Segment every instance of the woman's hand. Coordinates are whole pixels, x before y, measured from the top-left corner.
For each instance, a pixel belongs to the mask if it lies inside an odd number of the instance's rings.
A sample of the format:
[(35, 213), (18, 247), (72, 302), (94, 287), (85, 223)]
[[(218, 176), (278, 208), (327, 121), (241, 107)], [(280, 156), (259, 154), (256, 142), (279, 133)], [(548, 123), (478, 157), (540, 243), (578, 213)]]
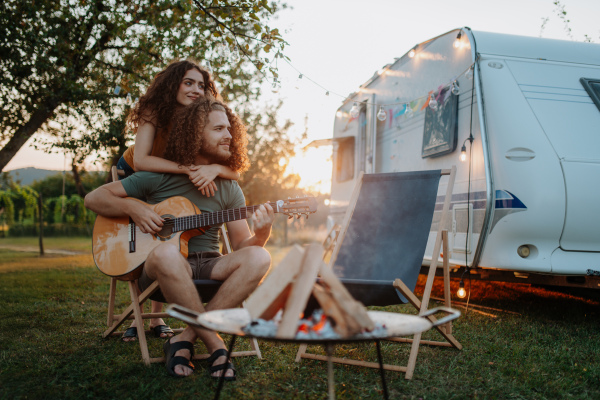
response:
[(215, 195), (215, 191), (218, 190), (214, 180), (219, 175), (220, 169), (220, 165), (193, 165), (189, 167), (188, 174), (189, 178), (203, 195), (210, 197)]

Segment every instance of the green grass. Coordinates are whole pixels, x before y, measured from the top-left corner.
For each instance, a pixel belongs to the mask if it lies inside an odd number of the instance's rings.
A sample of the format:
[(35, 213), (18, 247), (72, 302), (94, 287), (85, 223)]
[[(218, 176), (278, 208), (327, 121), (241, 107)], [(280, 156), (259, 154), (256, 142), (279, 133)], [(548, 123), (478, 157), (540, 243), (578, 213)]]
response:
[[(142, 364), (138, 344), (123, 343), (117, 338), (102, 339), (101, 334), (105, 328), (108, 279), (97, 271), (89, 255), (41, 257), (34, 254), (1, 250), (0, 256), (0, 398), (5, 399), (118, 399), (212, 398), (216, 385), (207, 375), (205, 364), (197, 363), (196, 373), (191, 378), (175, 379), (167, 375), (163, 365), (157, 364), (147, 367)], [(473, 282), (471, 303), (489, 308), (471, 308), (454, 325), (454, 334), (464, 347), (462, 351), (446, 348), (421, 347), (413, 380), (406, 381), (402, 373), (386, 372), (391, 399), (600, 399), (600, 296), (596, 293), (561, 292), (515, 284), (492, 284)], [(225, 385), (222, 399), (327, 399), (327, 363), (307, 360), (294, 362), (297, 345), (260, 341), (263, 359), (248, 357), (235, 359), (239, 380)], [(365, 368), (335, 365), (336, 394), (339, 399), (382, 398), (379, 371)], [(337, 355), (377, 361), (374, 344), (351, 344), (339, 347)], [(386, 342), (382, 343), (384, 360), (405, 365), (409, 355), (409, 345)], [(161, 356), (162, 340), (150, 337), (151, 356)], [(120, 307), (127, 299), (126, 285), (118, 284)], [(396, 306), (387, 310), (409, 312), (409, 306)], [(429, 331), (424, 338), (439, 340), (438, 333)], [(436, 284), (434, 296), (442, 297), (440, 285)], [(246, 341), (240, 340), (238, 349), (250, 348)], [(28, 265), (25, 269), (3, 267), (9, 265)], [(196, 352), (203, 352), (203, 346), (199, 344)], [(177, 321), (170, 320), (172, 326), (180, 325)]]

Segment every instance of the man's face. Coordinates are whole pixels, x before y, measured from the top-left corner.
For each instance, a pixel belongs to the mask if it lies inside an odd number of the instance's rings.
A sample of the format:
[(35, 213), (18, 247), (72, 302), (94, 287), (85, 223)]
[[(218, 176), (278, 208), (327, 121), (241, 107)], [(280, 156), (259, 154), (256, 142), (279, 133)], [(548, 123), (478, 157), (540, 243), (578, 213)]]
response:
[(211, 111), (206, 125), (203, 132), (203, 139), (201, 151), (201, 155), (209, 161), (212, 162), (220, 162), (225, 161), (232, 155), (229, 149), (232, 137), (229, 132), (230, 124), (225, 112), (221, 111)]
[(185, 106), (190, 104), (201, 96), (204, 96), (205, 83), (202, 74), (197, 69), (193, 68), (186, 72), (180, 84), (176, 98), (177, 102)]

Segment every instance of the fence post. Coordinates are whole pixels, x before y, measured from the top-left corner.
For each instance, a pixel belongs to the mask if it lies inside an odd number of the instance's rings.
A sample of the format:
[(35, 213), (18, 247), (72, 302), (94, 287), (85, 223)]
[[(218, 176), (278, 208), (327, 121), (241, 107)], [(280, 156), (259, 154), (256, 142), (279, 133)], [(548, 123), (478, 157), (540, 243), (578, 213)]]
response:
[(42, 199), (42, 195), (40, 191), (38, 198), (38, 204), (39, 226), (39, 240), (40, 256), (44, 256), (43, 237), (43, 212)]

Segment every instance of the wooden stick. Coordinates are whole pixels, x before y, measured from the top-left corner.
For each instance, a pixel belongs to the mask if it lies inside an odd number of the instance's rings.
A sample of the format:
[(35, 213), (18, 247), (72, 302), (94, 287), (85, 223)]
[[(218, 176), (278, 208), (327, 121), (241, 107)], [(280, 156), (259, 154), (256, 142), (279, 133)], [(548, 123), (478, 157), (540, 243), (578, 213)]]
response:
[(284, 313), (277, 332), (276, 337), (281, 338), (294, 338), (297, 330), (297, 324), (306, 305), (316, 280), (319, 268), (323, 263), (322, 259), (323, 255), (323, 248), (320, 244), (314, 243), (309, 245), (305, 251), (301, 266), (297, 278), (294, 283), (290, 294), (285, 305)]
[(245, 307), (249, 312), (252, 319), (262, 318), (265, 319), (270, 319), (281, 307), (274, 311), (273, 302), (285, 303), (285, 299), (282, 300), (281, 296), (296, 277), (300, 269), (305, 250), (296, 244), (287, 254), (277, 267), (272, 270), (262, 283), (250, 296), (245, 303)]

